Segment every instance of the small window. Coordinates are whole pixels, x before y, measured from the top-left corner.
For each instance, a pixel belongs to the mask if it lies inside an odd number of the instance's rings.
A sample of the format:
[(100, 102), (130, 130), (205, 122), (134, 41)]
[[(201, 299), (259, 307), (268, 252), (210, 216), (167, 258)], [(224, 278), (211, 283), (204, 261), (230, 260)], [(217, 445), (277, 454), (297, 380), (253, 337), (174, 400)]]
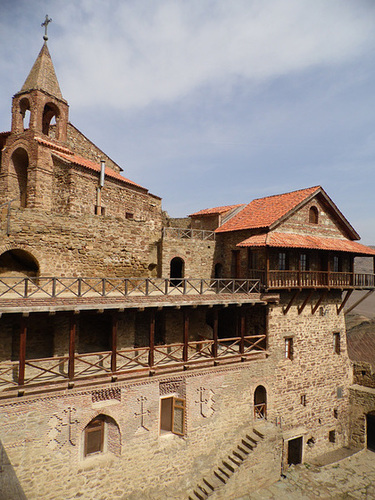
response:
[(339, 256), (335, 255), (333, 258), (333, 272), (337, 273), (342, 271), (342, 265), (341, 260)]
[(336, 407), (333, 411), (333, 415), (336, 420), (338, 417), (338, 410)]
[(342, 399), (343, 397), (343, 387), (339, 386), (341, 387), (337, 387), (337, 399)]
[(174, 434), (181, 435), (185, 435), (185, 400), (180, 398), (174, 397), (161, 398), (161, 401), (160, 428), (161, 432), (170, 432)]
[(339, 332), (335, 332), (334, 334), (333, 332), (333, 349), (335, 354), (340, 354), (341, 350), (340, 341), (340, 334)]
[(103, 452), (104, 434), (104, 420), (101, 418), (96, 418), (89, 423), (86, 427), (84, 437), (85, 441), (84, 446), (84, 455), (86, 456)]
[(308, 255), (306, 254), (300, 254), (300, 270), (303, 271), (307, 271), (309, 267), (308, 259)]
[(335, 430), (331, 430), (330, 432), (329, 430), (329, 442), (334, 443), (336, 442), (336, 439)]
[(314, 224), (318, 224), (318, 219), (319, 215), (318, 210), (315, 206), (311, 206), (309, 212), (309, 223)]
[(135, 219), (134, 218), (134, 214), (129, 212), (126, 212), (125, 214), (125, 218), (131, 220)]
[(287, 268), (287, 256), (285, 252), (280, 252), (278, 255), (278, 269), (281, 270), (286, 270)]
[(104, 216), (105, 214), (105, 207), (100, 206), (96, 205), (95, 206), (95, 215), (100, 215)]
[(293, 338), (286, 338), (285, 341), (285, 359), (289, 359), (292, 360), (293, 358)]
[(301, 394), (301, 404), (302, 406), (306, 406), (307, 403), (306, 396), (304, 393), (302, 396)]

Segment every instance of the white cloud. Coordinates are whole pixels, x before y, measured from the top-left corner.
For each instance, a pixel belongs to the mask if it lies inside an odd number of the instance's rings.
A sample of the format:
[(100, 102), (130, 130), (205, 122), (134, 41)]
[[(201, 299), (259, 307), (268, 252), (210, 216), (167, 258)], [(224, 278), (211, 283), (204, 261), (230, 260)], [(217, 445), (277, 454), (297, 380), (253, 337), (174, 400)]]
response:
[(60, 14), (58, 22), (65, 27), (65, 34), (58, 40), (54, 40), (54, 47), (59, 56), (60, 72), (63, 76), (63, 89), (70, 103), (76, 106), (89, 105), (99, 100), (103, 106), (110, 105), (124, 110), (146, 106), (154, 102), (169, 102), (184, 97), (198, 88), (215, 83), (217, 89), (222, 85), (235, 85), (239, 80), (248, 85), (294, 72), (300, 72), (317, 66), (334, 65), (350, 60), (358, 54), (373, 36), (374, 10), (364, 1), (276, 0), (271, 2), (243, 0), (227, 1), (193, 0), (176, 2), (171, 0), (151, 1), (104, 2), (97, 0), (80, 2), (81, 11), (77, 17), (77, 4), (70, 2)]

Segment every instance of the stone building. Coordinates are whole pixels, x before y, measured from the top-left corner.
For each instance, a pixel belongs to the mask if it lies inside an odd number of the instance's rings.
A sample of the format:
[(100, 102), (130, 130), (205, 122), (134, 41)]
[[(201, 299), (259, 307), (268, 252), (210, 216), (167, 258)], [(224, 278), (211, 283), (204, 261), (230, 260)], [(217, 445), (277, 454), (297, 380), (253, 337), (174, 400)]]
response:
[(248, 205), (223, 206), (199, 211), (181, 221), (163, 216), (160, 198), (121, 175), (121, 168), (68, 121), (68, 103), (62, 96), (46, 42), (21, 90), (12, 99), (12, 131), (0, 134), (1, 148), (0, 188), (3, 196), (0, 253), (0, 490), (4, 499), (58, 499), (233, 499), (277, 479), (288, 464), (303, 462), (349, 443), (349, 390), (353, 376), (347, 352), (343, 309), (353, 289), (374, 289), (374, 274), (355, 274), (353, 264), (356, 256), (374, 257), (375, 251), (355, 241), (360, 237), (320, 186), (251, 201)]

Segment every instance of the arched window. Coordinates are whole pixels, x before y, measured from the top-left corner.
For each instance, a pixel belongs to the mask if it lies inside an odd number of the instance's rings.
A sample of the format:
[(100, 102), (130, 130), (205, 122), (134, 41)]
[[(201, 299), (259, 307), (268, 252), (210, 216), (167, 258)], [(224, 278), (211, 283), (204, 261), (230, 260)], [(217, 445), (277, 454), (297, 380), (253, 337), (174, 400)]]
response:
[(19, 148), (13, 152), (11, 159), (16, 177), (17, 181), (14, 185), (14, 198), (19, 198), (20, 206), (21, 208), (25, 208), (27, 205), (27, 182), (29, 161), (27, 152), (23, 148)]
[(101, 414), (94, 418), (84, 429), (84, 455), (85, 457), (106, 452), (111, 452), (116, 455), (120, 455), (120, 433), (119, 428), (114, 419), (108, 416)]
[(316, 224), (318, 224), (318, 220), (319, 216), (318, 210), (315, 206), (311, 206), (309, 210), (309, 223)]
[[(58, 107), (52, 103), (47, 103), (44, 108), (42, 123), (42, 132), (46, 135), (50, 135), (50, 126), (58, 123), (59, 115), (60, 115)], [(58, 126), (56, 129), (55, 138), (58, 140), (59, 136)]]
[(261, 385), (256, 388), (256, 389), (254, 393), (254, 417), (258, 419), (266, 419), (267, 395), (265, 387)]
[(20, 113), (22, 116), (22, 120), (23, 130), (25, 130), (29, 128), (30, 118), (30, 104), (28, 99), (26, 98), (22, 98), (19, 104), (20, 108)]
[(181, 286), (182, 282), (181, 279), (184, 278), (184, 261), (181, 257), (176, 257), (171, 260), (170, 265), (170, 284), (173, 286)]

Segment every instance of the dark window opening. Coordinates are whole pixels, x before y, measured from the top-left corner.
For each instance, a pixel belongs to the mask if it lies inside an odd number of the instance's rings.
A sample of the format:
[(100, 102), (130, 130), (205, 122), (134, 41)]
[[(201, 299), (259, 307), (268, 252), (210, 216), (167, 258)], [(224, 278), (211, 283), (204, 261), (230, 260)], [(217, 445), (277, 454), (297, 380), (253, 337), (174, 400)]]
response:
[(23, 148), (18, 148), (12, 155), (11, 159), (13, 164), (17, 180), (16, 188), (17, 192), (14, 197), (19, 199), (21, 208), (26, 208), (27, 204), (27, 193), (28, 173), (29, 161), (27, 152)]
[(235, 279), (240, 277), (240, 251), (238, 250), (232, 250), (231, 263), (231, 277)]
[(50, 127), (54, 127), (56, 135), (55, 139), (59, 139), (59, 131), (57, 126), (59, 117), (59, 109), (52, 103), (50, 103), (45, 105), (43, 113), (42, 124), (42, 133), (46, 135), (50, 135)]
[(267, 395), (265, 387), (260, 385), (256, 389), (254, 393), (254, 417), (257, 419), (266, 419), (267, 411)]
[(285, 359), (289, 359), (292, 360), (293, 358), (293, 338), (286, 338), (285, 341)]
[(309, 223), (316, 224), (318, 224), (318, 220), (319, 214), (318, 209), (314, 206), (312, 206), (309, 211)]
[(300, 265), (300, 270), (303, 271), (307, 271), (309, 268), (309, 262), (308, 255), (306, 254), (300, 254), (300, 261), (299, 259)]
[(279, 252), (278, 257), (278, 270), (286, 270), (288, 269), (287, 254), (284, 252)]
[(108, 352), (111, 348), (112, 319), (109, 314), (82, 313), (79, 315), (78, 326), (78, 339), (77, 343), (78, 349), (78, 353), (83, 354), (83, 353)]
[(338, 417), (338, 410), (336, 407), (333, 411), (333, 415), (336, 420)]
[(301, 404), (302, 406), (306, 406), (307, 402), (306, 395), (304, 394), (302, 395), (301, 396)]
[(334, 443), (336, 442), (336, 435), (335, 430), (331, 430), (330, 432), (329, 430), (329, 442)]
[(366, 419), (367, 439), (367, 448), (375, 452), (375, 412), (370, 412), (370, 413), (366, 415)]
[(339, 332), (335, 332), (334, 334), (333, 332), (333, 349), (335, 354), (340, 354), (341, 350), (340, 339), (340, 334)]
[(335, 272), (337, 273), (342, 271), (342, 261), (340, 257), (336, 255), (333, 258), (333, 272)]
[(125, 212), (127, 213), (125, 215), (126, 219), (133, 220), (134, 218), (134, 214), (129, 212)]
[(215, 265), (214, 272), (214, 276), (216, 279), (220, 279), (223, 278), (223, 265), (220, 263), (216, 263)]

